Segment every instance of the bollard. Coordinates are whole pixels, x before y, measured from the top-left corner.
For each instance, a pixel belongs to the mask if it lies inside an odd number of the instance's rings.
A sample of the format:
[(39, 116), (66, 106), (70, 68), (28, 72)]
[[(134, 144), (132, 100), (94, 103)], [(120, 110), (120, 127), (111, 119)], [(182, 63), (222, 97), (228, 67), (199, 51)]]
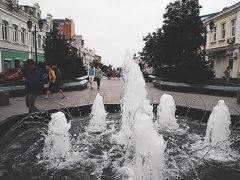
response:
[(240, 104), (240, 91), (237, 91), (237, 103)]
[(5, 106), (9, 105), (9, 92), (8, 91), (0, 90), (0, 106)]

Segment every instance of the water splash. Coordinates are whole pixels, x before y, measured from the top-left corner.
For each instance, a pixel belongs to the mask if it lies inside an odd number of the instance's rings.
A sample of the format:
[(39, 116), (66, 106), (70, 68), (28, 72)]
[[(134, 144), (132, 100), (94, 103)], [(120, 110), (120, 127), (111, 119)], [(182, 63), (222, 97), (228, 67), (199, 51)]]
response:
[(135, 116), (136, 122), (134, 126), (134, 135), (136, 145), (135, 147), (136, 155), (135, 153), (134, 175), (134, 179), (137, 180), (159, 180), (163, 179), (164, 165), (165, 160), (164, 156), (164, 152), (166, 147), (163, 137), (157, 133), (153, 127), (152, 118), (151, 114), (146, 113), (144, 109), (142, 107), (136, 114)]
[(115, 139), (116, 139), (118, 143), (128, 145), (126, 144), (130, 144), (131, 139), (133, 130), (134, 120), (134, 115), (142, 101), (147, 98), (146, 97), (147, 93), (145, 89), (145, 82), (142, 76), (142, 74), (139, 67), (132, 59), (133, 56), (128, 51), (125, 56), (125, 60), (123, 66), (124, 89), (124, 95), (122, 101), (122, 122), (120, 130), (118, 134)]
[(51, 115), (51, 120), (49, 123), (48, 128), (48, 132), (45, 138), (44, 146), (43, 151), (43, 158), (44, 160), (48, 160), (50, 161), (52, 165), (57, 165), (56, 161), (60, 161), (66, 157), (68, 153), (71, 149), (71, 145), (70, 138), (69, 130), (71, 127), (71, 123), (68, 123), (66, 118), (63, 112), (58, 112)]
[(87, 131), (90, 132), (101, 132), (105, 130), (107, 126), (106, 122), (106, 118), (107, 114), (105, 109), (103, 101), (103, 98), (99, 93), (97, 94), (92, 107), (91, 115), (91, 119), (87, 128)]
[(154, 128), (153, 123), (153, 108), (150, 104), (150, 102), (147, 98), (147, 92), (145, 88), (145, 82), (141, 73), (140, 68), (132, 59), (129, 54), (125, 57), (125, 61), (123, 66), (125, 87), (125, 92), (122, 104), (122, 124), (121, 129), (118, 136), (119, 138), (118, 142), (123, 143), (126, 147), (126, 154), (131, 154), (132, 150), (134, 154), (134, 158), (129, 160), (125, 165), (127, 171), (129, 179), (140, 180), (159, 180), (163, 179), (164, 163), (165, 162), (164, 153), (166, 146), (162, 136), (158, 134)]
[(217, 105), (214, 107), (212, 112), (209, 118), (207, 125), (206, 135), (204, 139), (205, 139), (204, 142), (206, 146), (208, 145), (215, 146), (220, 143), (225, 142), (224, 145), (227, 145), (229, 141), (230, 131), (231, 118), (230, 115), (229, 110), (224, 101), (223, 100), (219, 100)]
[(175, 102), (172, 96), (168, 94), (163, 94), (160, 99), (158, 109), (157, 107), (158, 124), (159, 128), (164, 129), (174, 130), (178, 129), (179, 125), (178, 125), (176, 117), (175, 119), (175, 115), (176, 107)]
[(202, 156), (202, 158), (206, 159), (210, 159), (216, 161), (235, 161), (238, 153), (231, 149), (230, 145), (231, 145), (230, 137), (231, 131), (230, 132), (231, 117), (229, 111), (229, 109), (223, 100), (219, 100), (217, 105), (214, 107), (212, 112), (210, 115), (207, 125), (206, 134), (203, 141), (199, 141), (195, 143), (192, 145), (193, 149), (197, 150), (196, 155), (198, 156)]

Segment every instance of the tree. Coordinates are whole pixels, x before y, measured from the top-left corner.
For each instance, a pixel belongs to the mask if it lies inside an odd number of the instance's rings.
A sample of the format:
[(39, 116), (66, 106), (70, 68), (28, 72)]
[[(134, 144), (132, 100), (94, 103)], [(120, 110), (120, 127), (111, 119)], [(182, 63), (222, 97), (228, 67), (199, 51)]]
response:
[(69, 44), (63, 35), (61, 35), (56, 25), (54, 25), (53, 30), (48, 33), (47, 33), (44, 45), (44, 49), (46, 60), (46, 62), (52, 65), (57, 65), (61, 71), (64, 79), (71, 79), (79, 76), (85, 74), (85, 71), (83, 65), (82, 59), (78, 54), (78, 49), (74, 47)]
[(207, 80), (213, 77), (213, 74), (209, 68), (209, 64), (203, 58), (202, 47), (204, 46), (205, 40), (203, 35), (204, 33), (204, 27), (199, 15), (201, 6), (199, 4), (198, 0), (178, 0), (174, 2), (169, 4), (166, 9), (166, 13), (164, 15), (164, 20), (162, 28), (144, 38), (145, 46), (141, 54), (143, 58), (147, 59), (153, 64), (159, 75), (169, 78), (182, 81), (196, 81)]
[(104, 64), (94, 60), (93, 62), (95, 69), (98, 65), (102, 71), (102, 72), (106, 73), (106, 72), (108, 68), (108, 66)]

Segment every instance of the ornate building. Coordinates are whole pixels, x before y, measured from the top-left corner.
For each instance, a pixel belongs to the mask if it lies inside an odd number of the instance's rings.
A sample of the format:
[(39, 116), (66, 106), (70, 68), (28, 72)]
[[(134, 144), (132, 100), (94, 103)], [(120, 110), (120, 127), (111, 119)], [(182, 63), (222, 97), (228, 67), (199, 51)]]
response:
[[(36, 2), (33, 6), (19, 5), (17, 0), (0, 0), (0, 24), (1, 28), (0, 29), (0, 72), (5, 71), (9, 69), (16, 68), (22, 65), (24, 61), (30, 58), (35, 59), (35, 39), (33, 31), (36, 25), (37, 53), (37, 57), (38, 61), (45, 61), (43, 47), (43, 43), (46, 32), (50, 31), (52, 27), (52, 18), (50, 13), (46, 19), (42, 20), (42, 30), (39, 29), (38, 21), (42, 19), (40, 6)], [(27, 24), (27, 20), (31, 19), (32, 25), (32, 29), (29, 31)]]
[[(207, 36), (206, 51), (207, 59), (212, 62), (212, 66), (216, 74), (216, 78), (221, 78), (224, 76), (224, 72), (228, 66), (231, 70), (231, 78), (240, 78), (240, 54), (239, 56), (240, 48), (240, 2), (239, 2), (229, 7), (225, 8), (221, 11), (217, 13), (210, 14), (209, 16), (202, 16), (202, 20), (207, 30), (206, 38)], [(210, 30), (210, 21), (214, 26)]]

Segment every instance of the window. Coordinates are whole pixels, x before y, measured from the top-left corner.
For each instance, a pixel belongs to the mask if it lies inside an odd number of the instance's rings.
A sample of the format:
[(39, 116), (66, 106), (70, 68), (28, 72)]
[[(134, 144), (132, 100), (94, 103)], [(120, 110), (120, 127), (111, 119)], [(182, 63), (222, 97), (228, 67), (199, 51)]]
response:
[(20, 59), (15, 59), (15, 68), (20, 68)]
[(212, 41), (215, 42), (217, 38), (217, 28), (216, 25), (213, 29), (213, 37)]
[(30, 9), (29, 13), (32, 17), (33, 15), (33, 11), (31, 10)]
[(235, 37), (236, 33), (236, 19), (232, 19), (234, 20), (231, 20), (231, 37)]
[(26, 43), (26, 29), (24, 28), (22, 28), (21, 35), (21, 43), (24, 44)]
[(41, 40), (41, 35), (38, 35), (38, 48), (41, 48), (41, 43), (42, 45)]
[(4, 66), (3, 64), (4, 70), (5, 71), (6, 71), (10, 69), (11, 69), (11, 59), (5, 59), (4, 62)]
[(32, 47), (35, 47), (35, 37), (33, 33), (32, 38)]
[(9, 23), (7, 21), (3, 20), (2, 23), (2, 39), (7, 40), (8, 40), (9, 25)]
[(18, 42), (18, 26), (17, 25), (13, 25), (13, 42)]
[(231, 69), (233, 69), (233, 58), (230, 58), (228, 62), (228, 67)]
[(221, 26), (221, 38), (224, 39), (225, 37), (226, 32), (225, 29), (226, 23), (222, 23)]

